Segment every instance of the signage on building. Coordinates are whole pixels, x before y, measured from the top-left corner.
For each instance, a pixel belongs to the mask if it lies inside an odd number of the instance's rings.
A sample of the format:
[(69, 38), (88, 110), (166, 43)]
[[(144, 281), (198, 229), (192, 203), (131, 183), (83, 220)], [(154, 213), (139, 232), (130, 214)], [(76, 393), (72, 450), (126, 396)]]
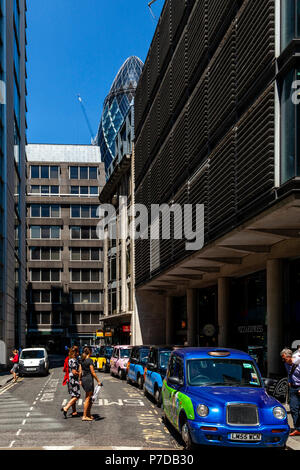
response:
[(264, 332), (264, 328), (263, 325), (246, 325), (242, 326), (239, 326), (238, 329), (239, 333), (243, 334), (254, 333), (262, 333)]
[(102, 331), (97, 331), (96, 333), (96, 337), (99, 338), (100, 337), (104, 337), (104, 332)]
[(216, 330), (215, 326), (211, 324), (208, 324), (204, 326), (203, 330), (203, 334), (206, 336), (211, 337), (215, 335), (216, 331)]
[(105, 332), (105, 337), (112, 337), (112, 333), (110, 332)]
[(122, 327), (122, 331), (125, 333), (126, 332), (130, 332), (131, 330), (130, 325), (123, 325)]

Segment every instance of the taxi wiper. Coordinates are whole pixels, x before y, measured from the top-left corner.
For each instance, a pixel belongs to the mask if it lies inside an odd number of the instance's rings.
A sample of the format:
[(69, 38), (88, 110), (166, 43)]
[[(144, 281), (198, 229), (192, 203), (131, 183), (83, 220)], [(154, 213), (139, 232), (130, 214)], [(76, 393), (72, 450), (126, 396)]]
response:
[(201, 385), (204, 386), (225, 386), (223, 387), (230, 386), (240, 386), (240, 383), (238, 382), (225, 382), (227, 383), (221, 382), (211, 382), (209, 383), (205, 383)]

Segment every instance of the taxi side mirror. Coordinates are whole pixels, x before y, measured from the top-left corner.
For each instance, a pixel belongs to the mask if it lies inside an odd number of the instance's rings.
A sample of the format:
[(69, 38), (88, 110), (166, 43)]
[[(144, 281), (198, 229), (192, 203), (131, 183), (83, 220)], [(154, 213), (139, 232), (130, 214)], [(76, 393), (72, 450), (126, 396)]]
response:
[(183, 382), (179, 377), (169, 377), (168, 380), (169, 383), (173, 385), (182, 386), (183, 386), (184, 383)]

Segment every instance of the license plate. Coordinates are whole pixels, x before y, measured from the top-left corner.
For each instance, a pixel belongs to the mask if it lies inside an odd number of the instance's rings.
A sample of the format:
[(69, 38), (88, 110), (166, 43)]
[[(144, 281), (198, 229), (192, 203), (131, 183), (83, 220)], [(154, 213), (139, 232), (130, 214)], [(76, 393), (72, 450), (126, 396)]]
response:
[(28, 368), (25, 370), (30, 371), (36, 371), (36, 368)]
[(253, 441), (260, 441), (262, 437), (261, 434), (240, 433), (231, 433), (230, 435), (230, 439), (236, 441), (252, 442)]

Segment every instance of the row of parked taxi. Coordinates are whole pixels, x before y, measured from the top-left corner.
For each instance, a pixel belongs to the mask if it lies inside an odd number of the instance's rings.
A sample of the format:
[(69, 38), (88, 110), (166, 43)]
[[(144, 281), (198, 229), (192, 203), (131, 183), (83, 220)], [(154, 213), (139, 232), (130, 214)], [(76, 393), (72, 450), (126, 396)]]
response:
[(111, 375), (126, 379), (128, 383), (137, 385), (146, 395), (154, 397), (158, 406), (163, 408), (163, 418), (180, 433), (187, 449), (193, 449), (194, 445), (239, 446), (256, 448), (267, 447), (285, 448), (289, 433), (289, 427), (286, 410), (283, 404), (269, 394), (255, 360), (247, 353), (229, 348), (187, 348), (175, 346), (102, 346), (93, 359), (96, 367), (102, 371), (109, 370)]
[(98, 351), (94, 350), (94, 354), (92, 358), (94, 362), (95, 367), (103, 372), (110, 372), (110, 375), (117, 376), (121, 379), (126, 379), (128, 383), (137, 385), (140, 389), (144, 389), (145, 396), (148, 394), (154, 397), (158, 406), (161, 407), (161, 394), (163, 379), (165, 377), (168, 363), (171, 352), (177, 347), (173, 346), (146, 346), (148, 345), (139, 346), (117, 345), (119, 346), (101, 346)]

